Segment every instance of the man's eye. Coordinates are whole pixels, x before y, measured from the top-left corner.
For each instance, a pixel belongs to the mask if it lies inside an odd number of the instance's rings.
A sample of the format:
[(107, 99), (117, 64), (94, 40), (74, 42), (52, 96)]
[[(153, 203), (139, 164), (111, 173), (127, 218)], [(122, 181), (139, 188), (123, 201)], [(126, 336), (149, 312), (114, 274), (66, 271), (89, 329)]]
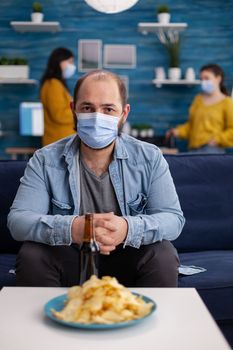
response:
[(113, 108), (108, 107), (107, 109), (106, 107), (106, 111), (109, 113), (114, 112)]
[(89, 112), (90, 111), (90, 107), (88, 106), (84, 106), (82, 109), (83, 112)]

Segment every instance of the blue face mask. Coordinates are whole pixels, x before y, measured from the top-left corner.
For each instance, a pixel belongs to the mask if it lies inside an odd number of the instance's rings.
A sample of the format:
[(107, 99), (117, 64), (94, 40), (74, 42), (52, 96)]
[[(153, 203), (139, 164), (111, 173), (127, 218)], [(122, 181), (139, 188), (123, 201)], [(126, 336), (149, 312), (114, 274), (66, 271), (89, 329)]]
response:
[(210, 80), (202, 80), (201, 83), (201, 89), (204, 93), (209, 94), (213, 93), (215, 89), (214, 83)]
[(62, 74), (64, 79), (66, 79), (71, 78), (74, 74), (76, 70), (76, 66), (74, 64), (70, 63), (69, 62), (63, 71)]
[(120, 117), (113, 116), (104, 114), (97, 112), (93, 113), (76, 113), (77, 119), (77, 133), (84, 144), (94, 149), (101, 149), (106, 147), (112, 143), (116, 138), (118, 134), (118, 124)]

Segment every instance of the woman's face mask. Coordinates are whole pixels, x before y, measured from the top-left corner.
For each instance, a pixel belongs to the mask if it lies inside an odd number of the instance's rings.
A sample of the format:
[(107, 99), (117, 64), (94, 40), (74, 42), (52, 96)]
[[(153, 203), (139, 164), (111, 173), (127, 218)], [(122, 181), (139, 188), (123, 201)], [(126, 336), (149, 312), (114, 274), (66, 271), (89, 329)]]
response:
[(83, 143), (90, 147), (94, 149), (102, 149), (106, 147), (112, 143), (117, 137), (118, 133), (118, 124), (121, 116), (114, 116), (103, 114), (98, 112), (90, 113), (76, 113), (77, 119), (77, 133)]
[(201, 82), (201, 89), (204, 93), (208, 94), (212, 94), (215, 90), (215, 85), (212, 80), (207, 80), (203, 79)]
[(212, 71), (207, 69), (200, 72), (201, 86), (200, 85), (202, 92), (204, 92), (206, 94), (211, 94), (220, 89), (221, 77), (217, 75), (213, 72)]
[(71, 63), (67, 63), (67, 64), (63, 70), (62, 73), (62, 75), (64, 79), (68, 79), (72, 77), (74, 74), (76, 70), (76, 66), (75, 65)]

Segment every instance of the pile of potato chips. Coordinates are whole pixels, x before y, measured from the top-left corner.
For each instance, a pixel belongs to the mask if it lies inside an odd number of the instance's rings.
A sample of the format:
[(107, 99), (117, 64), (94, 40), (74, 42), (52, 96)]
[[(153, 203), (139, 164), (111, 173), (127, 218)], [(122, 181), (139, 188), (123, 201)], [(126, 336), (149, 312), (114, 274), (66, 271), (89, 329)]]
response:
[(127, 288), (122, 285), (114, 278), (106, 276), (99, 279), (94, 275), (81, 286), (73, 286), (68, 291), (68, 299), (64, 308), (59, 312), (52, 310), (53, 314), (59, 319), (69, 322), (74, 322), (88, 324), (94, 323), (103, 324), (109, 324), (129, 321), (143, 317), (150, 313), (153, 303), (146, 303), (141, 297), (133, 295)]

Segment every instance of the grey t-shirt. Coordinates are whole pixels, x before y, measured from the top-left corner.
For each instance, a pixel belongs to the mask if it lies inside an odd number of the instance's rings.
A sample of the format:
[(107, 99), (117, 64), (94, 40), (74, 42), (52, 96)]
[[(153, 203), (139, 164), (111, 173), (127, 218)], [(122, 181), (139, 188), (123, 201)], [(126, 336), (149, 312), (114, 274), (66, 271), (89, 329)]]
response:
[(80, 156), (79, 166), (80, 164), (80, 190), (81, 188), (80, 214), (78, 215), (83, 215), (88, 212), (93, 213), (101, 213), (114, 212), (115, 216), (116, 215), (122, 216), (120, 209), (112, 183), (108, 171), (104, 173), (99, 177), (90, 169), (87, 166)]

